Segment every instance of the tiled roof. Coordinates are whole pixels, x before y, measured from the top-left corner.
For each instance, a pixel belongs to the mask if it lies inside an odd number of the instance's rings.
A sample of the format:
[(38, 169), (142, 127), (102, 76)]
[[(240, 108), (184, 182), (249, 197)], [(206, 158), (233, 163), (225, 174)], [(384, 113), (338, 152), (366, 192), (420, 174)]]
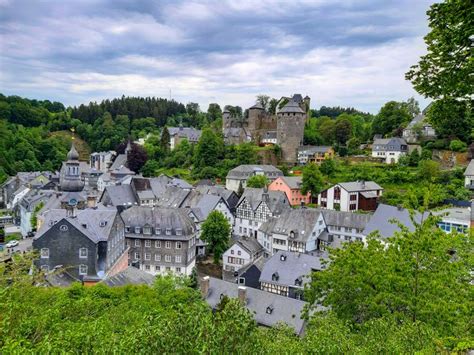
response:
[(344, 182), (337, 184), (339, 185), (344, 189), (349, 192), (359, 192), (366, 191), (379, 190), (383, 190), (383, 188), (375, 182), (373, 181), (354, 181), (352, 182)]

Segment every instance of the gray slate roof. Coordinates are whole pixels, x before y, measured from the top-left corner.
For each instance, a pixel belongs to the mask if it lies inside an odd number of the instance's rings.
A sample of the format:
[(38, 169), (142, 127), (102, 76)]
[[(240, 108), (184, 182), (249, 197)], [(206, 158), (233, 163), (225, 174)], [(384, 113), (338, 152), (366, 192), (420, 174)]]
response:
[(349, 192), (359, 192), (366, 191), (379, 190), (383, 190), (383, 188), (375, 182), (373, 181), (355, 181), (353, 182), (344, 182), (337, 184), (339, 185), (344, 189)]
[(281, 179), (292, 189), (299, 189), (301, 188), (302, 180), (302, 176), (282, 176)]
[(107, 277), (101, 282), (107, 285), (112, 287), (116, 286), (135, 285), (152, 285), (155, 279), (155, 276), (139, 269), (131, 266), (113, 276)]
[(349, 212), (339, 211), (324, 209), (322, 211), (323, 215), (326, 225), (331, 226), (337, 226), (349, 228), (364, 229), (370, 220), (373, 214), (364, 214)]
[(471, 160), (466, 169), (464, 173), (465, 176), (470, 176), (474, 175), (474, 159), (471, 159)]
[[(54, 224), (59, 222), (64, 219), (71, 224), (92, 241), (97, 244), (100, 241), (107, 241), (109, 237), (117, 213), (116, 209), (99, 208), (93, 209), (76, 210), (76, 217), (66, 217), (67, 210), (63, 209), (50, 210), (52, 211), (45, 213), (45, 220), (40, 230), (33, 239), (36, 240), (42, 237), (51, 227), (51, 222)], [(107, 222), (104, 225), (103, 222)]]
[(302, 146), (298, 148), (298, 153), (301, 154), (310, 154), (321, 153), (325, 153), (331, 148), (333, 148), (330, 146)]
[(181, 138), (186, 138), (191, 142), (196, 142), (200, 139), (202, 132), (203, 131), (190, 127), (168, 127), (168, 129), (170, 136), (172, 136), (176, 135)]
[[(375, 231), (379, 231), (381, 238), (387, 238), (392, 237), (394, 233), (400, 231), (399, 227), (395, 223), (389, 222), (392, 220), (396, 220), (403, 225), (405, 225), (410, 231), (414, 231), (415, 228), (410, 218), (408, 210), (403, 208), (384, 204), (379, 204), (375, 212), (366, 226), (362, 234), (367, 236), (367, 235)], [(414, 218), (418, 224), (421, 220), (422, 216), (419, 212), (415, 212)]]
[(222, 186), (210, 185), (200, 185), (196, 187), (196, 191), (206, 194), (216, 195), (220, 196), (225, 199), (224, 200), (228, 201), (230, 197), (234, 194), (236, 193), (231, 190), (229, 190)]
[(301, 208), (303, 209), (289, 209), (282, 212), (279, 218), (274, 217), (269, 219), (261, 225), (259, 230), (267, 234), (277, 233), (277, 234), (290, 236), (290, 232), (294, 232), (294, 241), (306, 242), (311, 234), (322, 212), (320, 209)]
[[(186, 239), (195, 233), (196, 227), (192, 219), (188, 216), (188, 212), (184, 209), (170, 208), (163, 208), (139, 206), (134, 206), (122, 212), (121, 216), (125, 225), (132, 227), (131, 233), (133, 233), (133, 227), (137, 226), (141, 227), (148, 225), (154, 228), (160, 228), (161, 230), (170, 229), (172, 230), (172, 235), (164, 235), (164, 232), (159, 235), (167, 238), (165, 239)], [(176, 229), (182, 229), (182, 236), (175, 235)], [(149, 238), (155, 237), (154, 230)]]
[(131, 186), (132, 185), (110, 185), (105, 188), (103, 195), (106, 193), (110, 201), (113, 206), (130, 206), (136, 204), (137, 202)]
[(235, 244), (237, 244), (245, 250), (250, 253), (250, 255), (263, 251), (263, 247), (262, 246), (256, 239), (244, 236), (235, 241)]
[(265, 197), (264, 194), (268, 194), (268, 200), (266, 202), (270, 210), (273, 214), (281, 214), (285, 210), (290, 208), (289, 202), (287, 197), (285, 193), (281, 191), (269, 191), (265, 192), (265, 189), (261, 188), (246, 188), (239, 201), (237, 207), (246, 199), (250, 205), (253, 210), (256, 210)]
[[(295, 286), (295, 280), (302, 279), (303, 285), (310, 280), (311, 271), (318, 271), (322, 270), (326, 267), (323, 262), (329, 260), (328, 253), (322, 253), (318, 256), (314, 256), (306, 254), (283, 251), (278, 251), (264, 264), (260, 278), (260, 282), (265, 282), (287, 286)], [(273, 275), (277, 273), (278, 275), (278, 280), (273, 280)]]
[(168, 207), (177, 208), (181, 207), (191, 190), (184, 189), (174, 186), (167, 186), (165, 190), (162, 194), (158, 196), (158, 199), (155, 204), (159, 207)]
[(214, 195), (202, 194), (196, 191), (194, 191), (189, 194), (187, 199), (183, 203), (182, 207), (191, 208), (194, 213), (199, 221), (204, 221), (213, 210), (220, 201), (223, 200), (220, 196)]
[[(406, 151), (407, 149), (407, 145), (406, 141), (402, 138), (397, 137), (393, 137), (391, 138), (379, 139), (375, 139), (373, 144), (373, 148), (371, 148), (375, 151)], [(404, 148), (401, 147), (403, 146)]]
[[(271, 327), (283, 322), (293, 329), (295, 333), (299, 335), (303, 333), (305, 322), (301, 317), (302, 312), (306, 302), (294, 299), (248, 287), (246, 288), (247, 301), (245, 305), (254, 315), (255, 320), (259, 324)], [(232, 298), (237, 298), (239, 285), (229, 282), (214, 278), (210, 278), (209, 292), (205, 298), (209, 305), (214, 308), (220, 303), (222, 295)], [(267, 313), (267, 307), (273, 307), (272, 313)]]
[(268, 176), (268, 174), (274, 174), (270, 176), (276, 177), (279, 176), (283, 176), (283, 172), (277, 168), (271, 165), (241, 165), (229, 171), (226, 178), (235, 179), (244, 179), (251, 176), (255, 175), (256, 172), (261, 172)]
[(302, 113), (304, 114), (305, 112), (300, 106), (297, 102), (292, 99), (278, 112), (281, 113)]
[(122, 166), (125, 166), (127, 162), (127, 155), (125, 154), (121, 154), (117, 155), (114, 161), (110, 167), (109, 170), (114, 170), (118, 169)]

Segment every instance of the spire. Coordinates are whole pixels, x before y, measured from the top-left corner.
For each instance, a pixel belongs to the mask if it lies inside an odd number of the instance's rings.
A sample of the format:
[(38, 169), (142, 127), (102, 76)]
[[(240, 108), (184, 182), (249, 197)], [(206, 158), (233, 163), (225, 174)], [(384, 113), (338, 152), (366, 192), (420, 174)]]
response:
[(75, 147), (74, 142), (73, 140), (72, 143), (71, 148), (67, 155), (67, 160), (78, 160), (79, 158), (79, 154)]
[(130, 138), (127, 143), (127, 145), (125, 149), (125, 154), (127, 154), (131, 151), (131, 147)]

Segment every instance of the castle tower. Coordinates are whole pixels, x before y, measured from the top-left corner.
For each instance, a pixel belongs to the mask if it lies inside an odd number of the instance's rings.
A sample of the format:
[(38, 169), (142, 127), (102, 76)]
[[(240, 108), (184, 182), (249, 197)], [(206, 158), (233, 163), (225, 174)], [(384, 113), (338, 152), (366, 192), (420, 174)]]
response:
[(223, 120), (223, 127), (224, 129), (231, 128), (232, 126), (231, 112), (226, 108), (225, 108), (222, 114)]
[(257, 130), (260, 129), (260, 124), (262, 116), (265, 112), (265, 111), (261, 104), (260, 103), (256, 103), (255, 105), (249, 108), (248, 113), (248, 131), (251, 136), (253, 141), (258, 143), (257, 140)]
[(306, 111), (302, 109), (299, 103), (291, 99), (277, 114), (277, 143), (280, 145), (282, 153), (282, 162), (289, 164), (295, 164), (297, 161), (297, 148), (303, 144), (304, 130), (307, 115)]
[(306, 111), (307, 115), (306, 121), (308, 122), (311, 117), (310, 106), (310, 97), (307, 95), (306, 95), (303, 100), (305, 106), (304, 110)]
[(81, 179), (80, 171), (79, 154), (77, 151), (73, 142), (70, 150), (67, 155), (67, 161), (63, 165), (61, 173), (61, 179), (60, 186), (62, 191), (66, 191), (73, 192), (82, 191), (84, 185)]

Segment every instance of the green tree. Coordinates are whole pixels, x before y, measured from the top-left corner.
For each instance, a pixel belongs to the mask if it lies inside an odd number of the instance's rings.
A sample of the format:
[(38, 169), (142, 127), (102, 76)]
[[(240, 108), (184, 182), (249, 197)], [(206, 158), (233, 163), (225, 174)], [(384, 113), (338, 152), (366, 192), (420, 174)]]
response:
[(315, 197), (319, 194), (322, 189), (324, 185), (322, 175), (317, 165), (313, 163), (310, 163), (303, 168), (303, 174), (302, 179), (301, 192), (304, 194), (311, 193), (311, 200), (313, 201)]
[(202, 230), (200, 238), (207, 243), (207, 248), (209, 252), (213, 254), (213, 259), (215, 264), (219, 264), (221, 258), (223, 254), (228, 247), (231, 230), (231, 226), (225, 217), (221, 212), (214, 210), (209, 214), (207, 218), (204, 222), (202, 226)]
[(224, 153), (224, 143), (222, 137), (213, 132), (211, 129), (205, 128), (202, 132), (202, 134), (195, 148), (194, 159), (194, 169), (197, 169), (196, 173), (199, 173), (200, 169), (203, 169), (207, 167), (214, 167), (219, 165), (220, 161), (223, 157)]
[(446, 99), (435, 101), (429, 108), (427, 114), (429, 120), (440, 137), (455, 138), (457, 137), (463, 141), (468, 141), (470, 138), (471, 131), (474, 127), (472, 112), (472, 106), (466, 101), (462, 101), (450, 98), (444, 98)]
[(336, 136), (336, 132), (335, 121), (329, 118), (321, 118), (321, 123), (320, 123), (318, 131), (321, 137), (323, 142), (326, 144), (331, 145), (335, 142)]
[(256, 96), (256, 102), (260, 104), (265, 110), (267, 110), (271, 107), (269, 107), (270, 101), (271, 100), (270, 96), (262, 94)]
[(352, 130), (352, 126), (351, 121), (345, 118), (338, 118), (335, 123), (335, 132), (336, 142), (340, 144), (346, 144), (347, 140), (350, 138)]
[(409, 122), (412, 118), (409, 112), (406, 104), (402, 102), (390, 101), (383, 106), (377, 115), (372, 123), (372, 133), (375, 134), (387, 135), (388, 134), (396, 134), (396, 131)]
[(256, 188), (262, 188), (268, 185), (270, 183), (269, 182), (268, 178), (264, 175), (254, 175), (247, 180), (247, 187)]
[(320, 166), (320, 172), (329, 177), (333, 176), (336, 170), (336, 162), (333, 160), (335, 159), (325, 158), (322, 162)]
[(170, 150), (170, 136), (168, 128), (165, 126), (162, 131), (160, 139), (160, 145), (161, 151), (165, 154), (167, 154)]
[(218, 103), (210, 103), (207, 112), (207, 118), (208, 122), (213, 122), (217, 120), (222, 118), (222, 111)]
[(418, 170), (419, 178), (425, 180), (433, 182), (439, 175), (440, 173), (440, 164), (434, 161), (430, 160), (421, 160), (418, 166)]

